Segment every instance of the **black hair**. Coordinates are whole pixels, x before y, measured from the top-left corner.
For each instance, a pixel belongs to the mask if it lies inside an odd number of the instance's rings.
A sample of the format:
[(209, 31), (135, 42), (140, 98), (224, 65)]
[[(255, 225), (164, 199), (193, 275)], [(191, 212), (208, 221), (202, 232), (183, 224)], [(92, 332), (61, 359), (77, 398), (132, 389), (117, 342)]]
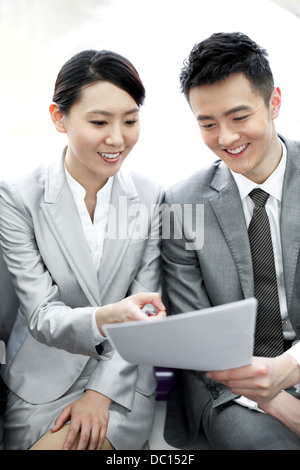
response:
[(62, 67), (58, 74), (55, 85), (53, 100), (59, 107), (62, 114), (67, 115), (74, 104), (80, 100), (82, 88), (99, 81), (109, 81), (129, 93), (139, 107), (143, 104), (145, 97), (145, 89), (137, 71), (130, 61), (121, 55), (111, 51), (105, 50), (100, 51), (92, 50), (85, 50), (71, 57)]
[(234, 33), (215, 33), (208, 38), (194, 46), (185, 62), (180, 75), (181, 90), (188, 100), (191, 88), (203, 85), (213, 84), (221, 81), (233, 74), (242, 73), (250, 81), (252, 88), (264, 98), (267, 106), (274, 88), (274, 81), (272, 72), (267, 57), (267, 51), (259, 46), (245, 34), (238, 32)]

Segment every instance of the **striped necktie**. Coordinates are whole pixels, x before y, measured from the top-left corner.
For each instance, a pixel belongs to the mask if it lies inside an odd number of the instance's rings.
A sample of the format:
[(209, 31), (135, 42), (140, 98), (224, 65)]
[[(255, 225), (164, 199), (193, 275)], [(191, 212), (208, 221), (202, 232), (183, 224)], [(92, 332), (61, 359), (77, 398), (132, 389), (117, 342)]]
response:
[(269, 220), (265, 209), (265, 205), (268, 198), (269, 194), (256, 187), (249, 195), (255, 204), (252, 218), (248, 230), (250, 245), (252, 256), (254, 283), (254, 294), (258, 302), (255, 337), (254, 355), (262, 357), (275, 357), (283, 353), (284, 349), (282, 325), (279, 302), (274, 258), (270, 227)]

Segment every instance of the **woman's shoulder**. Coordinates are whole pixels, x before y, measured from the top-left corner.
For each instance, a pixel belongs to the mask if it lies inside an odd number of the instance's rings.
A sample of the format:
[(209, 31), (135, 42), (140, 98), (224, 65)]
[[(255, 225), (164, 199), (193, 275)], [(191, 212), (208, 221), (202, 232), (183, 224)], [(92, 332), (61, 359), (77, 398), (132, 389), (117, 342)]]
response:
[(127, 168), (126, 169), (122, 168), (118, 175), (119, 181), (121, 181), (124, 186), (129, 194), (131, 193), (132, 195), (144, 200), (149, 200), (149, 202), (157, 202), (157, 200), (161, 200), (163, 198), (165, 190), (158, 182), (144, 174)]
[(22, 199), (24, 201), (32, 199), (36, 199), (36, 197), (44, 192), (45, 184), (45, 176), (47, 172), (47, 164), (42, 164), (30, 171), (21, 175), (14, 177), (7, 178), (0, 181), (0, 196), (13, 199), (17, 197)]
[(12, 185), (21, 186), (25, 186), (30, 182), (35, 181), (39, 181), (41, 175), (44, 175), (48, 166), (47, 164), (41, 164), (28, 171), (23, 173), (16, 176), (11, 175), (7, 178), (3, 178), (0, 182), (1, 185), (12, 184)]

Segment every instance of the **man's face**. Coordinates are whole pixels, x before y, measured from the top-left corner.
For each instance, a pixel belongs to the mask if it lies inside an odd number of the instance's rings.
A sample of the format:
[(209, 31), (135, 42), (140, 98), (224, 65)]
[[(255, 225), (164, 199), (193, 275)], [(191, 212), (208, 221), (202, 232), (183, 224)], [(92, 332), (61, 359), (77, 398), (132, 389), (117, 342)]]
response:
[(278, 139), (273, 120), (278, 116), (281, 102), (280, 90), (275, 88), (267, 107), (263, 97), (253, 90), (249, 81), (243, 74), (235, 74), (222, 81), (211, 85), (204, 85), (192, 88), (189, 94), (189, 102), (198, 122), (204, 142), (232, 171), (239, 173), (258, 183), (262, 183), (276, 169), (281, 157), (281, 147)]

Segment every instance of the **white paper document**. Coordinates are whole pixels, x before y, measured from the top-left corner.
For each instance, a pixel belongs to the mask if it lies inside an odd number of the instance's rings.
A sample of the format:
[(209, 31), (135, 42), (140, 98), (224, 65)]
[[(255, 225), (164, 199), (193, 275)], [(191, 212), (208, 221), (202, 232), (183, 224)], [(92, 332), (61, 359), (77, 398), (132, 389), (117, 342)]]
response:
[(254, 337), (257, 303), (256, 299), (251, 298), (219, 306), (170, 316), (160, 320), (130, 322), (104, 325), (103, 329), (110, 342), (123, 358), (128, 362), (136, 364), (147, 364), (158, 366), (206, 371), (211, 370), (222, 370), (250, 364), (253, 352)]

